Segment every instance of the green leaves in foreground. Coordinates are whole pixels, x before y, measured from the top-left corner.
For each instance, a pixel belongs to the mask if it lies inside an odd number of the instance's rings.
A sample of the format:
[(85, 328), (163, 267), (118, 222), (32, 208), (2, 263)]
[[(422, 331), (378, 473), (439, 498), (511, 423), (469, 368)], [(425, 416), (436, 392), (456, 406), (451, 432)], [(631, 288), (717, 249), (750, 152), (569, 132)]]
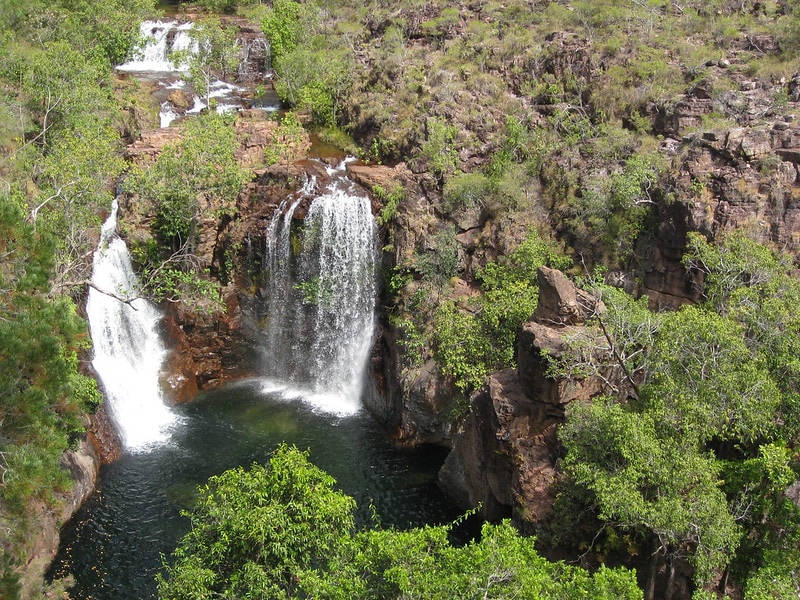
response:
[(267, 465), (254, 464), (249, 471), (240, 467), (212, 478), (200, 491), (200, 501), (189, 515), (193, 526), (174, 554), (174, 562), (159, 579), (159, 596), (166, 600), (197, 600), (210, 597), (248, 599), (331, 598), (343, 599), (404, 598), (436, 599), (521, 597), (530, 598), (585, 598), (619, 600), (642, 598), (632, 571), (602, 568), (593, 575), (580, 568), (549, 562), (536, 553), (533, 538), (522, 538), (508, 522), (483, 527), (480, 539), (457, 548), (448, 541), (449, 526), (431, 526), (407, 531), (387, 530), (354, 531), (355, 500), (334, 488), (335, 480), (308, 461), (308, 453), (283, 445), (277, 449)]

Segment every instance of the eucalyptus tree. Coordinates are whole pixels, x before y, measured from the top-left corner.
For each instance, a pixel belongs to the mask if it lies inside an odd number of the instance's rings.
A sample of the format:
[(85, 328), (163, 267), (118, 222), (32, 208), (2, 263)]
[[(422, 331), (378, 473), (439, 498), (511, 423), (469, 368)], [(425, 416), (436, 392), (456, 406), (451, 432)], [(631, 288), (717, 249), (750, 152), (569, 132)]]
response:
[[(788, 493), (799, 478), (795, 455), (798, 445), (798, 371), (796, 357), (800, 329), (796, 307), (800, 296), (800, 283), (791, 271), (791, 262), (738, 233), (713, 246), (691, 234), (685, 264), (704, 273), (706, 299), (700, 306), (686, 306), (676, 312), (650, 316), (643, 305), (618, 292), (602, 294), (608, 310), (597, 317), (607, 340), (606, 352), (634, 384), (626, 393), (586, 406), (572, 406), (560, 435), (566, 451), (563, 468), (576, 486), (573, 494), (579, 502), (592, 506), (603, 527), (612, 527), (651, 540), (653, 561), (646, 596), (653, 597), (656, 561), (665, 558), (671, 574), (676, 559), (685, 559), (694, 567), (699, 593), (712, 592), (711, 582), (720, 575), (720, 591), (724, 592), (731, 577), (754, 598), (761, 598), (768, 573), (788, 589), (800, 590), (789, 557), (797, 556), (792, 547), (800, 535), (800, 509)], [(554, 364), (556, 375), (577, 376), (598, 373), (610, 365), (576, 370)]]

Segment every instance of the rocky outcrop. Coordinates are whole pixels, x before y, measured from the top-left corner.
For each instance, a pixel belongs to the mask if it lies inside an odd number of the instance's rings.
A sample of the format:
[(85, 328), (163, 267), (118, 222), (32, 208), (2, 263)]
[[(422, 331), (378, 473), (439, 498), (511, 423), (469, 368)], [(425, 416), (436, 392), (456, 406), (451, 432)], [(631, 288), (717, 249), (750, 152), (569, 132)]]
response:
[(72, 489), (58, 498), (54, 507), (39, 503), (30, 507), (36, 516), (30, 520), (36, 523), (36, 530), (30, 532), (25, 550), (29, 560), (20, 571), (20, 598), (26, 599), (41, 598), (44, 573), (56, 555), (59, 547), (59, 532), (62, 525), (68, 521), (90, 494), (94, 491), (100, 462), (95, 450), (88, 441), (82, 440), (75, 450), (67, 450), (62, 457), (62, 467), (69, 472), (73, 482)]
[(591, 295), (577, 288), (560, 272), (543, 267), (539, 272), (540, 300), (532, 321), (524, 324), (518, 338), (518, 368), (492, 373), (486, 385), (471, 398), (472, 409), (453, 439), (453, 448), (439, 474), (440, 483), (463, 508), (471, 508), (480, 504), (482, 515), (492, 520), (511, 514), (522, 527), (544, 522), (551, 513), (553, 501), (551, 487), (556, 478), (559, 449), (556, 430), (564, 420), (565, 408), (570, 402), (588, 400), (603, 390), (603, 379), (593, 376), (578, 380), (552, 377), (548, 374), (549, 357), (560, 358), (567, 349), (567, 341), (575, 335), (600, 337), (600, 332), (584, 324), (588, 318), (605, 309)]
[(237, 295), (231, 292), (226, 299), (226, 310), (222, 313), (206, 313), (189, 310), (182, 304), (170, 305), (165, 318), (165, 328), (169, 342), (170, 354), (163, 384), (170, 392), (169, 396), (176, 402), (191, 400), (199, 390), (216, 388), (224, 383), (250, 375), (255, 371), (258, 354), (247, 342), (256, 336), (246, 334), (242, 325), (242, 314)]
[(756, 241), (779, 248), (796, 256), (800, 255), (800, 128), (788, 120), (779, 119), (757, 126), (739, 127), (694, 133), (686, 136), (683, 157), (665, 186), (673, 190), (675, 202), (660, 204), (656, 209), (656, 228), (652, 233), (653, 237), (642, 240), (638, 257), (643, 285), (639, 291), (648, 295), (653, 309), (672, 308), (698, 299), (698, 288), (692, 274), (685, 271), (681, 263), (688, 231), (699, 231), (711, 241), (716, 241), (732, 230), (744, 230)]

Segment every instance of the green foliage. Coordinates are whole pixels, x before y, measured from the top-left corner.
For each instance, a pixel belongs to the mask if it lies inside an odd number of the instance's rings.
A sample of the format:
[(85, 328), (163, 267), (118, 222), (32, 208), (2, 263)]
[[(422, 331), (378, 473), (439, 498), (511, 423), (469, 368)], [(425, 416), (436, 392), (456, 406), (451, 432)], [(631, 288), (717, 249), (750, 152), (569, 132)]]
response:
[(190, 514), (191, 528), (176, 551), (174, 565), (166, 565), (166, 576), (159, 578), (159, 597), (172, 600), (200, 598), (215, 595), (244, 598), (295, 598), (308, 571), (326, 569), (346, 548), (354, 529), (354, 500), (333, 488), (336, 480), (308, 462), (308, 454), (287, 446), (280, 446), (273, 454), (268, 465), (253, 464), (248, 471), (240, 467), (211, 478), (200, 490), (200, 498)]
[(427, 341), (412, 319), (405, 317), (403, 318), (393, 318), (392, 323), (397, 329), (399, 333), (398, 343), (402, 351), (402, 355), (407, 362), (413, 367), (420, 366), (423, 362), (427, 345)]
[(0, 419), (3, 434), (0, 440), (0, 517), (8, 522), (8, 533), (1, 538), (2, 548), (7, 553), (9, 540), (21, 545), (28, 535), (31, 524), (26, 521), (33, 500), (53, 505), (54, 493), (68, 489), (71, 480), (60, 463), (62, 453), (83, 429), (83, 415), (98, 402), (98, 392), (92, 381), (77, 373), (78, 364), (77, 353), (85, 347), (86, 328), (73, 303), (67, 298), (50, 296), (50, 281), (56, 245), (47, 235), (25, 222), (17, 200), (0, 193), (0, 254), (4, 259), (0, 268)]
[(450, 224), (446, 224), (433, 235), (431, 247), (418, 254), (416, 262), (414, 266), (424, 279), (438, 285), (442, 285), (457, 274), (459, 257), (458, 252), (459, 246), (456, 239), (455, 227)]
[(635, 154), (626, 160), (623, 167), (609, 176), (586, 178), (573, 198), (568, 198), (559, 208), (576, 250), (580, 253), (593, 257), (598, 261), (624, 265), (633, 257), (636, 242), (657, 199), (656, 192), (663, 161), (656, 154), (648, 155)]
[(276, 76), (275, 88), (279, 98), (290, 106), (309, 111), (316, 126), (331, 127), (337, 124), (340, 103), (350, 81), (353, 67), (351, 63), (352, 47), (327, 43), (329, 38), (314, 35), (323, 18), (322, 9), (313, 2), (296, 2), (292, 0), (278, 0), (262, 12), (261, 27), (269, 42), (273, 66)]
[(442, 208), (447, 214), (458, 210), (482, 207), (494, 189), (493, 183), (486, 175), (476, 172), (471, 173), (459, 173), (448, 180), (444, 186)]
[(677, 312), (648, 317), (644, 304), (627, 299), (621, 291), (603, 290), (602, 297), (609, 311), (601, 317), (607, 345), (602, 349), (615, 360), (601, 368), (610, 384), (614, 361), (630, 381), (625, 404), (608, 401), (572, 408), (561, 434), (567, 453), (565, 468), (580, 490), (569, 493), (578, 504), (596, 504), (601, 521), (652, 539), (667, 562), (682, 554), (694, 565), (697, 584), (704, 585), (726, 566), (748, 591), (745, 597), (769, 597), (767, 578), (772, 577), (776, 591), (795, 591), (798, 582), (789, 564), (797, 564), (796, 544), (800, 533), (800, 510), (786, 495), (787, 488), (797, 480), (797, 437), (796, 316), (792, 308), (800, 298), (800, 285), (790, 273), (789, 261), (737, 233), (714, 247), (697, 235), (690, 235), (685, 263), (705, 272), (706, 305), (685, 307)]
[(21, 592), (17, 576), (30, 565), (36, 510), (50, 510), (59, 515), (60, 495), (68, 490), (72, 478), (61, 465), (62, 454), (82, 435), (87, 413), (96, 408), (101, 399), (94, 380), (81, 374), (80, 358), (87, 350), (87, 329), (71, 296), (78, 298), (90, 271), (99, 213), (110, 205), (113, 186), (123, 167), (119, 154), (119, 133), (112, 128), (118, 114), (111, 93), (111, 65), (123, 60), (137, 40), (141, 17), (154, 6), (150, 0), (80, 0), (28, 1), (0, 0), (0, 251), (0, 523), (0, 597), (14, 599)]
[(465, 393), (480, 387), (495, 363), (492, 340), (484, 335), (479, 322), (472, 315), (459, 309), (453, 301), (444, 301), (437, 309), (434, 321), (435, 339), (435, 356), (442, 370), (447, 376), (452, 377), (457, 387)]
[(148, 167), (135, 169), (126, 182), (126, 188), (151, 204), (156, 216), (155, 228), (165, 244), (172, 249), (177, 249), (193, 239), (195, 222), (200, 217), (198, 197), (202, 196), (208, 204), (214, 204), (224, 211), (234, 211), (236, 197), (249, 176), (236, 162), (235, 155), (237, 144), (230, 117), (210, 112), (186, 122), (183, 138), (178, 142), (165, 147), (154, 163)]
[(426, 132), (425, 139), (419, 149), (419, 158), (435, 176), (442, 180), (456, 172), (460, 162), (456, 145), (457, 128), (444, 119), (436, 117), (428, 119), (426, 123)]
[(687, 268), (697, 270), (704, 273), (703, 294), (710, 305), (721, 312), (725, 312), (733, 294), (738, 290), (747, 287), (757, 287), (769, 281), (777, 273), (788, 269), (787, 257), (776, 256), (769, 248), (752, 240), (742, 230), (736, 230), (718, 244), (712, 245), (698, 232), (688, 232), (687, 237), (687, 249), (682, 261)]
[(653, 375), (648, 387), (642, 390), (644, 400), (650, 410), (658, 412), (668, 436), (676, 435), (685, 441), (700, 445), (714, 438), (749, 443), (770, 435), (773, 427), (773, 416), (780, 404), (780, 394), (761, 357), (753, 354), (746, 344), (736, 323), (708, 311), (692, 307), (685, 307), (664, 320), (650, 355)]
[(297, 159), (301, 148), (307, 137), (305, 130), (296, 113), (292, 112), (287, 112), (283, 117), (278, 127), (276, 128), (273, 141), (265, 150), (265, 159), (268, 164), (283, 164), (286, 169), (287, 177), (289, 172), (289, 168), (292, 162)]
[(274, 452), (267, 466), (254, 464), (248, 472), (241, 467), (214, 477), (200, 491), (200, 500), (190, 515), (192, 527), (174, 554), (174, 564), (166, 566), (166, 575), (159, 578), (159, 597), (165, 600), (196, 600), (212, 596), (246, 598), (316, 598), (347, 599), (392, 598), (462, 599), (496, 597), (591, 598), (599, 600), (635, 600), (641, 598), (633, 572), (601, 568), (594, 576), (579, 568), (547, 561), (535, 551), (532, 538), (521, 537), (508, 521), (484, 525), (479, 539), (459, 547), (450, 544), (448, 526), (430, 526), (406, 531), (370, 529), (354, 534), (354, 500), (333, 488), (334, 480), (308, 462), (308, 454), (283, 445)]
[(531, 232), (521, 244), (504, 261), (490, 263), (477, 274), (485, 293), (464, 310), (451, 301), (440, 304), (434, 318), (434, 352), (443, 372), (454, 379), (456, 386), (466, 394), (480, 387), (489, 372), (515, 365), (516, 335), (523, 323), (532, 317), (538, 301), (537, 274), (539, 267), (565, 268), (571, 264), (570, 260), (559, 253), (553, 245), (540, 237), (536, 232)]
[(34, 116), (39, 127), (38, 137), (45, 145), (51, 133), (55, 134), (58, 129), (68, 128), (76, 117), (87, 115), (98, 115), (109, 110), (108, 75), (103, 63), (86, 56), (77, 50), (67, 41), (50, 41), (26, 55), (19, 55), (9, 77), (18, 79), (26, 106)]
[(276, 75), (275, 89), (280, 99), (290, 105), (310, 112), (314, 123), (319, 126), (330, 127), (336, 125), (341, 97), (349, 84), (352, 67), (349, 51), (329, 49), (317, 46), (307, 40), (276, 59), (274, 67)]
[(375, 185), (372, 190), (375, 195), (383, 204), (381, 210), (376, 219), (379, 226), (385, 226), (393, 219), (400, 205), (406, 199), (406, 191), (400, 184), (388, 191), (381, 186)]
[(800, 319), (796, 310), (800, 297), (800, 282), (792, 273), (792, 265), (789, 259), (750, 239), (740, 232), (735, 232), (718, 244), (712, 246), (700, 234), (690, 233), (687, 240), (687, 251), (683, 259), (685, 266), (704, 272), (703, 294), (708, 305), (739, 323), (748, 346), (762, 356), (767, 368), (782, 393), (780, 415), (784, 425), (780, 430), (781, 435), (794, 444), (800, 442), (800, 353)]
[(261, 17), (261, 28), (270, 44), (270, 53), (274, 63), (301, 44), (309, 31), (313, 31), (319, 14), (319, 8), (312, 2), (305, 2), (301, 3), (294, 0), (275, 0), (270, 8), (266, 9)]
[(184, 300), (201, 308), (210, 301), (206, 309), (215, 310), (222, 307), (218, 287), (207, 278), (207, 272), (192, 253), (196, 238), (196, 223), (203, 217), (231, 214), (236, 210), (236, 198), (250, 175), (236, 163), (235, 153), (238, 146), (230, 116), (209, 112), (187, 122), (181, 140), (164, 148), (155, 161), (147, 167), (134, 169), (125, 183), (126, 190), (137, 194), (149, 205), (154, 215), (154, 229), (158, 240), (131, 249), (142, 274), (145, 289), (156, 299)]
[(234, 14), (239, 6), (249, 6), (257, 2), (254, 0), (202, 0), (197, 3), (208, 11), (213, 13)]
[(574, 404), (569, 408), (568, 423), (562, 430), (560, 437), (567, 451), (564, 466), (568, 474), (591, 492), (599, 510), (599, 518), (615, 524), (623, 529), (642, 530), (657, 537), (660, 553), (688, 553), (696, 569), (696, 579), (701, 583), (709, 580), (715, 568), (725, 567), (739, 539), (739, 531), (733, 516), (728, 512), (726, 498), (719, 486), (719, 465), (713, 458), (700, 452), (692, 452), (676, 440), (662, 437), (658, 431), (659, 426), (649, 413), (631, 412), (614, 403), (595, 402), (590, 405)]

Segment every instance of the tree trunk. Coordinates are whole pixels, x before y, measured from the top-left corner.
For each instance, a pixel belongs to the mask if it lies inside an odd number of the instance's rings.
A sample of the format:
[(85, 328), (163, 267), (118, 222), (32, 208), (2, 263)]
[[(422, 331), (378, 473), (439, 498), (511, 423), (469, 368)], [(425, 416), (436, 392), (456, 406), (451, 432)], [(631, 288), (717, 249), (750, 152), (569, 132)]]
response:
[(675, 559), (671, 557), (667, 559), (667, 569), (668, 573), (665, 594), (665, 600), (672, 600), (674, 592), (675, 584)]
[(653, 543), (653, 550), (651, 555), (650, 566), (647, 583), (645, 589), (644, 600), (655, 600), (655, 587), (658, 570), (660, 549), (657, 539)]

